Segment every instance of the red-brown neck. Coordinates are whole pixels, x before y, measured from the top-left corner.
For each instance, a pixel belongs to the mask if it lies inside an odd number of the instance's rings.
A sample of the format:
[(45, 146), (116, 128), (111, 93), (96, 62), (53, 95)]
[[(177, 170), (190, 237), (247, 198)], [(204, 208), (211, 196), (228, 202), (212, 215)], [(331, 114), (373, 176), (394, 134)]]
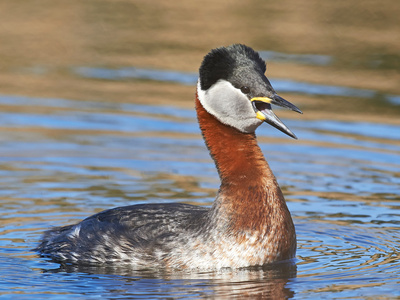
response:
[(207, 146), (217, 166), (221, 181), (221, 186), (214, 208), (226, 216), (230, 223), (230, 230), (238, 232), (259, 232), (262, 236), (268, 232), (275, 232), (288, 238), (283, 244), (285, 249), (281, 249), (281, 254), (287, 258), (294, 254), (295, 240), (294, 226), (283, 196), (278, 184), (256, 141), (255, 134), (247, 134), (227, 125), (223, 124), (205, 110), (196, 97), (196, 109), (201, 130)]

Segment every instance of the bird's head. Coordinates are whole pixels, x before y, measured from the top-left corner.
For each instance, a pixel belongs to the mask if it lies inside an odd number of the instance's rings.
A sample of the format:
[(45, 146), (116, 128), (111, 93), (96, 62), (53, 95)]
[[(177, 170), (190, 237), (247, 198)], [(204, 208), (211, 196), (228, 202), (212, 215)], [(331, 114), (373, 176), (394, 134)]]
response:
[(204, 58), (199, 71), (199, 78), (197, 90), (199, 100), (206, 111), (216, 117), (220, 122), (233, 127), (244, 133), (253, 133), (258, 126), (265, 122), (273, 126), (293, 138), (297, 138), (291, 130), (276, 116), (272, 110), (271, 105), (277, 105), (301, 113), (297, 107), (279, 96), (278, 96), (265, 75), (266, 69), (266, 64), (256, 51), (249, 47), (241, 44), (235, 44), (230, 46), (217, 48), (210, 51)]

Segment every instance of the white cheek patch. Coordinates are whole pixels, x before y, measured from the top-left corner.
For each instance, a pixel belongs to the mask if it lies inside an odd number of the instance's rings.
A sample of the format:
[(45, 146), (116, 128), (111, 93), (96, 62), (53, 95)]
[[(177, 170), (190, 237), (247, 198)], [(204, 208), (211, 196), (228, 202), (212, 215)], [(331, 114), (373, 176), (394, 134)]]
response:
[(222, 123), (233, 127), (244, 133), (249, 133), (254, 132), (257, 127), (262, 124), (262, 121), (258, 119), (250, 101), (240, 90), (236, 88), (229, 82), (225, 80), (219, 80), (211, 87), (205, 91), (201, 89), (200, 84), (198, 80), (197, 91), (200, 102), (206, 110), (208, 112), (217, 118)]

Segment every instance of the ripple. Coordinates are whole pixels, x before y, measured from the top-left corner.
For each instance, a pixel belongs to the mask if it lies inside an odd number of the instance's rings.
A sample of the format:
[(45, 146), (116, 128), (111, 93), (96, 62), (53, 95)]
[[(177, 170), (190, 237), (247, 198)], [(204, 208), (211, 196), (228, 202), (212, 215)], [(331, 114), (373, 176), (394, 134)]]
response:
[[(319, 279), (328, 278), (336, 283), (336, 285), (347, 284), (349, 280), (357, 281), (361, 282), (367, 279), (376, 280), (382, 278), (382, 273), (386, 272), (386, 280), (390, 281), (390, 274), (396, 275), (396, 267), (400, 266), (400, 240), (396, 231), (399, 229), (385, 230), (378, 228), (372, 229), (349, 224), (345, 226), (336, 224), (324, 223), (319, 222), (314, 225), (302, 223), (296, 225), (298, 232), (298, 256), (301, 260), (298, 264), (298, 277), (315, 277)], [(381, 274), (376, 272), (376, 270), (381, 270)]]
[(182, 72), (174, 71), (163, 70), (149, 69), (129, 67), (117, 69), (98, 68), (92, 67), (75, 67), (72, 71), (76, 74), (86, 78), (91, 78), (113, 80), (136, 79), (154, 80), (161, 81), (170, 82), (174, 82), (187, 85), (195, 85), (197, 81), (198, 77), (197, 73)]
[[(73, 68), (72, 67), (71, 72), (81, 77), (87, 78), (120, 81), (118, 80), (140, 79), (179, 83), (185, 85), (194, 85), (197, 83), (198, 73), (140, 68), (130, 67), (115, 69), (82, 66)], [(383, 99), (389, 103), (397, 104), (397, 100), (400, 96), (396, 95), (383, 95), (379, 92), (374, 90), (354, 88), (350, 87), (317, 84), (292, 80), (278, 79), (271, 78), (270, 80), (275, 89), (281, 93), (294, 93), (310, 95), (331, 96), (366, 98), (376, 98)]]

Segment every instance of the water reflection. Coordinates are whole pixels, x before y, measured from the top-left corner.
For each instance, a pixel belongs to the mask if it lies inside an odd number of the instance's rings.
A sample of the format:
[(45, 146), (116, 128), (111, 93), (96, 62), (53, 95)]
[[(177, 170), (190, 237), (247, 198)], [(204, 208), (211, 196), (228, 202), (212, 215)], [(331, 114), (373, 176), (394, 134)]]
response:
[[(101, 287), (107, 294), (117, 290), (126, 297), (133, 297), (141, 295), (155, 298), (170, 297), (179, 298), (183, 296), (187, 298), (194, 297), (250, 297), (254, 299), (263, 299), (267, 298), (280, 299), (293, 298), (294, 292), (287, 284), (289, 280), (296, 277), (296, 265), (293, 261), (289, 261), (262, 267), (245, 268), (236, 270), (225, 269), (214, 272), (201, 272), (193, 271), (189, 272), (151, 269), (139, 270), (114, 266), (97, 267), (81, 266), (62, 266), (56, 269), (45, 269), (41, 272), (56, 274), (61, 281), (64, 276), (69, 282), (73, 278), (78, 281), (92, 281), (86, 292), (90, 293), (91, 284)], [(68, 284), (62, 289), (72, 292)], [(164, 284), (160, 289), (160, 279)], [(84, 274), (83, 276), (74, 274)]]

